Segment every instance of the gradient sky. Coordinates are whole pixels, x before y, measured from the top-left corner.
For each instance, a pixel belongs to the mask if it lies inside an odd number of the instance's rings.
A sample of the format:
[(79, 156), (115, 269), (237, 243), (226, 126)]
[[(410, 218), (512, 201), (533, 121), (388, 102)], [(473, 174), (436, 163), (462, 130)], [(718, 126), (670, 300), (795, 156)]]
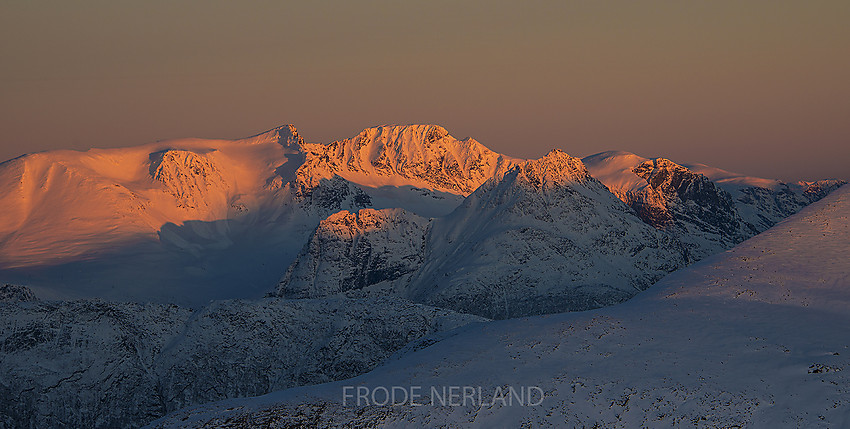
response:
[(0, 160), (47, 149), (127, 146), (178, 137), (245, 137), (285, 123), (293, 123), (308, 141), (326, 142), (356, 135), (362, 128), (387, 123), (440, 123), (458, 138), (471, 136), (496, 151), (519, 157), (539, 157), (555, 146), (577, 157), (615, 148), (650, 157), (662, 156), (684, 163), (698, 162), (752, 175), (791, 180), (850, 176), (850, 1), (814, 1), (459, 1), (153, 1), (4, 1), (0, 7)]

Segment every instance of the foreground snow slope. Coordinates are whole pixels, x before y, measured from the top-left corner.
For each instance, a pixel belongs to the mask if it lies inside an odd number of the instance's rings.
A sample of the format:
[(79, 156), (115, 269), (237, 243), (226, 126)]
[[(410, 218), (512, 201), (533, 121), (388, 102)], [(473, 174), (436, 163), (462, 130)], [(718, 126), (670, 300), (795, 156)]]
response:
[[(446, 334), (441, 341), (415, 343), (377, 370), (352, 380), (287, 390), (252, 399), (231, 400), (180, 411), (154, 423), (152, 427), (247, 427), (260, 424), (266, 427), (333, 426), (354, 422), (366, 426), (406, 427), (411, 426), (518, 427), (522, 425), (581, 427), (843, 427), (850, 425), (850, 339), (846, 331), (850, 318), (850, 186), (843, 186), (822, 200), (733, 249), (672, 274), (629, 302), (600, 310), (501, 321), (465, 327)], [(341, 403), (344, 386), (421, 388), (423, 406), (369, 406)], [(441, 388), (451, 386), (482, 386), (483, 400), (468, 401), (465, 406), (430, 405), (431, 387)], [(538, 406), (506, 405), (492, 399), (495, 387), (539, 386), (546, 394)]]

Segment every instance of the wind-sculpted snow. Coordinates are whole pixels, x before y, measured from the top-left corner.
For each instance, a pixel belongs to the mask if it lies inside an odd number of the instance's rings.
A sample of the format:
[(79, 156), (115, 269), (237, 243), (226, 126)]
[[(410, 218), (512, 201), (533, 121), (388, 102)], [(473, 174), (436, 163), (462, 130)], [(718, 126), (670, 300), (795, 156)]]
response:
[(262, 394), (278, 389), (342, 379), (364, 373), (414, 339), (483, 319), (387, 298), (365, 299), (218, 301), (197, 312), (172, 305), (113, 303), (98, 301), (44, 302), (20, 302), (28, 299), (0, 300), (0, 427), (17, 428), (72, 427), (137, 427), (180, 407), (222, 399)]
[[(375, 371), (353, 379), (282, 391), (256, 398), (236, 399), (182, 410), (150, 425), (155, 428), (176, 427), (379, 427), (661, 427), (835, 428), (850, 426), (850, 351), (846, 329), (850, 321), (850, 280), (846, 258), (850, 248), (850, 187), (844, 186), (769, 230), (725, 252), (673, 273), (627, 303), (593, 311), (516, 319), (469, 326), (409, 346)], [(541, 402), (496, 396), (497, 389), (534, 387), (543, 392)], [(395, 402), (382, 392), (393, 387), (417, 394), (414, 405), (400, 393)], [(357, 388), (377, 395), (356, 398)], [(462, 388), (473, 388), (473, 395), (465, 397)], [(442, 392), (455, 386), (454, 397)]]

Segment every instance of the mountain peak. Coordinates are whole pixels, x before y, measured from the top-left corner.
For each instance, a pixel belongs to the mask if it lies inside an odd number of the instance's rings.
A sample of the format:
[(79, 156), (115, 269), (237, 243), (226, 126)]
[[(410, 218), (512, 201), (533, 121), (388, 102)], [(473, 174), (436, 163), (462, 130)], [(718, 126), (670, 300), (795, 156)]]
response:
[(437, 190), (458, 195), (468, 195), (489, 178), (510, 168), (514, 162), (492, 151), (473, 139), (458, 140), (449, 134), (446, 129), (438, 125), (383, 125), (366, 129), (353, 138), (333, 142), (326, 145), (310, 145), (307, 161), (300, 174), (316, 177), (328, 177), (338, 175), (350, 181), (366, 186), (378, 188), (384, 186), (410, 186)]
[(447, 137), (451, 137), (448, 131), (441, 126), (434, 124), (409, 124), (405, 125), (391, 124), (377, 126), (364, 129), (357, 137), (367, 140), (384, 139), (391, 143), (416, 142), (430, 143)]
[(645, 180), (653, 188), (667, 188), (671, 189), (679, 187), (684, 180), (691, 181), (698, 180), (702, 182), (710, 182), (705, 176), (693, 172), (687, 168), (665, 158), (655, 158), (657, 159), (648, 160), (632, 169), (634, 173)]
[(646, 161), (648, 159), (627, 151), (605, 151), (582, 158), (582, 161), (587, 165), (598, 165), (596, 164), (622, 166), (630, 163), (632, 167)]
[(580, 159), (571, 156), (559, 149), (553, 149), (545, 156), (536, 160), (529, 160), (519, 166), (519, 175), (537, 187), (545, 187), (550, 184), (569, 182), (582, 182), (589, 177), (588, 171)]
[(690, 171), (685, 167), (665, 158), (656, 158), (647, 161), (635, 168), (638, 168), (644, 170), (648, 169), (650, 166), (655, 169), (667, 169), (679, 171)]
[(286, 124), (274, 128), (256, 135), (241, 140), (249, 144), (277, 143), (284, 147), (300, 151), (304, 143), (304, 139), (301, 137), (293, 124)]

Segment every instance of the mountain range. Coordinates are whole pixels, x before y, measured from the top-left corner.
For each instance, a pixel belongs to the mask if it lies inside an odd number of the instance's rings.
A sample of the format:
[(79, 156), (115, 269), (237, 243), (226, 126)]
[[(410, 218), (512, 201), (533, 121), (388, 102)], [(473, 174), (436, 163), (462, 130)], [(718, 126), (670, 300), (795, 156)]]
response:
[[(668, 272), (733, 245), (765, 229), (840, 185), (839, 181), (791, 184), (739, 176), (703, 166), (691, 169), (664, 159), (648, 160), (629, 153), (603, 153), (579, 160), (557, 150), (538, 160), (522, 160), (495, 153), (473, 139), (458, 140), (437, 125), (384, 126), (366, 129), (354, 138), (328, 144), (306, 143), (291, 124), (243, 140), (182, 139), (128, 148), (44, 152), (20, 157), (0, 164), (0, 204), (8, 208), (0, 213), (0, 281), (29, 286), (39, 297), (60, 299), (95, 298), (201, 306), (214, 299), (255, 298), (276, 290), (283, 296), (296, 296), (311, 281), (303, 266), (308, 258), (325, 258), (316, 237), (344, 211), (402, 209), (389, 218), (424, 228), (421, 244), (408, 237), (404, 248), (406, 272), (393, 290), (416, 301), (431, 303), (457, 302), (458, 309), (493, 318), (601, 306), (626, 299)], [(357, 289), (388, 280), (379, 255), (363, 260), (348, 254), (349, 266), (333, 263), (342, 278), (354, 266), (364, 266)], [(526, 274), (539, 270), (526, 263), (530, 260), (557, 261), (560, 272), (547, 278)], [(496, 263), (504, 269), (483, 276), (469, 271)], [(511, 284), (520, 290), (495, 290), (496, 284)], [(531, 300), (516, 309), (504, 301)], [(616, 255), (626, 261), (595, 258), (602, 254)], [(575, 298), (558, 297), (565, 286)], [(365, 242), (383, 247), (372, 238)]]
[(327, 144), (306, 142), (290, 124), (241, 140), (180, 139), (127, 148), (43, 152), (0, 163), (0, 278), (0, 321), (0, 387), (6, 400), (0, 412), (0, 426), (136, 427), (185, 406), (347, 378), (370, 371), (408, 343), (488, 320), (587, 310), (623, 303), (671, 273), (759, 234), (843, 185), (841, 180), (792, 183), (744, 176), (701, 165), (681, 165), (663, 158), (648, 159), (627, 152), (605, 152), (580, 159), (556, 149), (539, 159), (523, 160), (495, 153), (471, 138), (458, 140), (437, 124), (371, 127), (352, 138)]

